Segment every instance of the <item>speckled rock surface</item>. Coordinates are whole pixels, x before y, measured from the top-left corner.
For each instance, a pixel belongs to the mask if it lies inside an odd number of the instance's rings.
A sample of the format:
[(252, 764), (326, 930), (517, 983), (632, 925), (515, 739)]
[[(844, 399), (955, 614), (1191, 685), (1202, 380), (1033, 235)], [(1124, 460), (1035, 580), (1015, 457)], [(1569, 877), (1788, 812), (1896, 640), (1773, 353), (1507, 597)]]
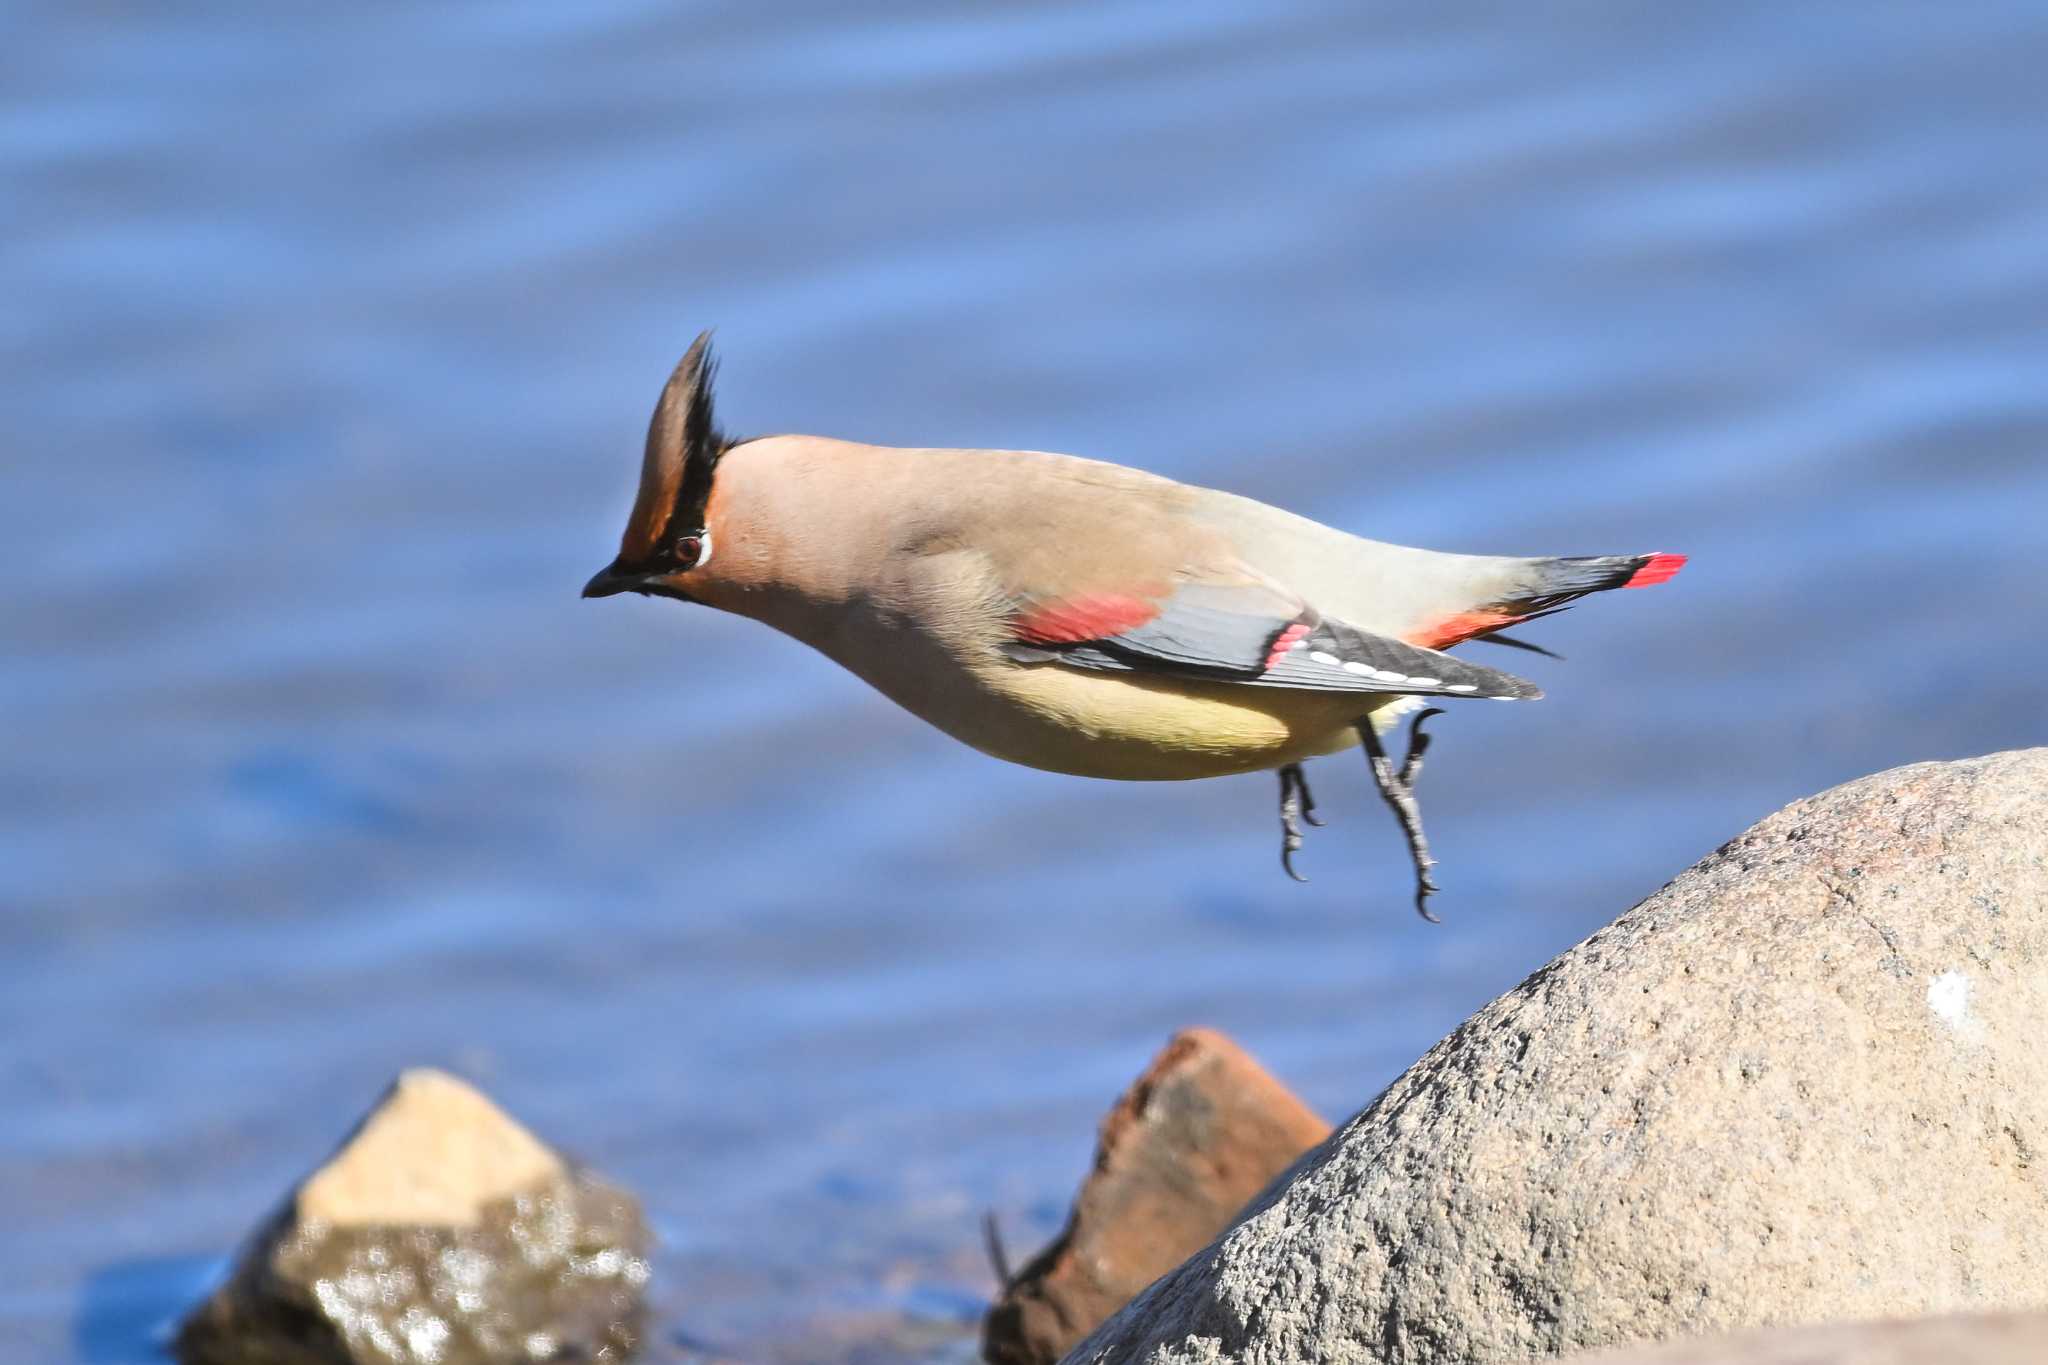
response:
[(1208, 1029), (1189, 1029), (1174, 1036), (1104, 1118), (1094, 1162), (1063, 1232), (1007, 1284), (984, 1323), (983, 1354), (994, 1365), (1050, 1365), (1148, 1283), (1211, 1240), (1251, 1198), (1310, 1147), (1327, 1136), (1331, 1128), (1229, 1038)]
[(405, 1072), (329, 1161), (305, 1180), (252, 1236), (226, 1283), (185, 1320), (175, 1340), (176, 1353), (192, 1365), (324, 1365), (331, 1362), (434, 1365), (482, 1365), (486, 1362), (626, 1359), (639, 1343), (647, 1236), (636, 1201), (588, 1172), (567, 1163), (473, 1089), (443, 1073), (422, 1070)]
[(1142, 1294), (1068, 1358), (1104, 1362), (1494, 1362), (1745, 1327), (2048, 1305), (2048, 895), (2048, 749), (1879, 773), (1795, 804), (1761, 822), (1477, 1014), (1443, 1040), (1222, 1237)]
[(1727, 1337), (1572, 1356), (1565, 1365), (2039, 1365), (2048, 1359), (2048, 1314), (1985, 1314), (1788, 1329), (1769, 1329)]

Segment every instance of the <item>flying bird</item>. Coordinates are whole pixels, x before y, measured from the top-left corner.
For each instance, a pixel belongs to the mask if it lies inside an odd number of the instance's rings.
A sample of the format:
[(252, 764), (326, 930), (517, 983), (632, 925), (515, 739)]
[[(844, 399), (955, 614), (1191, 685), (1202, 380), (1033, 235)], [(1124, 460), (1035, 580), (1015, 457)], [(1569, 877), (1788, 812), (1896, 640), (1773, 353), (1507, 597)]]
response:
[[(616, 558), (582, 588), (585, 598), (632, 592), (707, 605), (756, 619), (812, 646), (943, 732), (999, 759), (1066, 774), (1128, 780), (1186, 780), (1270, 769), (1278, 773), (1282, 865), (1292, 877), (1303, 823), (1320, 824), (1301, 763), (1360, 743), (1380, 793), (1401, 824), (1415, 872), (1415, 907), (1426, 919), (1436, 884), (1414, 790), (1437, 701), (1468, 699), (1527, 700), (1542, 696), (1531, 682), (1442, 652), (1471, 639), (1539, 649), (1499, 633), (1601, 590), (1652, 586), (1673, 577), (1686, 558), (1672, 553), (1534, 558), (1448, 554), (1363, 539), (1251, 499), (1096, 460), (1034, 451), (888, 448), (808, 435), (732, 439), (714, 421), (709, 332), (698, 337), (670, 377), (650, 421), (638, 491)], [(1407, 750), (1397, 766), (1384, 740), (1411, 715)]]

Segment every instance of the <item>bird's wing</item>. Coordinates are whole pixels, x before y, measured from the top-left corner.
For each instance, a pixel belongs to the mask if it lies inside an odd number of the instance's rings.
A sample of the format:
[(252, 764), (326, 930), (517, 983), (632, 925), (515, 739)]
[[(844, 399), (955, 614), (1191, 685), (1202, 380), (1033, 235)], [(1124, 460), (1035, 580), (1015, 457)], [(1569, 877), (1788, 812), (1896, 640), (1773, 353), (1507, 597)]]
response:
[(1323, 615), (1287, 591), (1248, 573), (1197, 577), (1184, 574), (1163, 590), (1073, 592), (1050, 597), (1027, 593), (1013, 595), (1005, 653), (1020, 662), (1164, 674), (1252, 686), (1358, 693), (1532, 699), (1543, 695), (1536, 686), (1512, 675), (1367, 631)]

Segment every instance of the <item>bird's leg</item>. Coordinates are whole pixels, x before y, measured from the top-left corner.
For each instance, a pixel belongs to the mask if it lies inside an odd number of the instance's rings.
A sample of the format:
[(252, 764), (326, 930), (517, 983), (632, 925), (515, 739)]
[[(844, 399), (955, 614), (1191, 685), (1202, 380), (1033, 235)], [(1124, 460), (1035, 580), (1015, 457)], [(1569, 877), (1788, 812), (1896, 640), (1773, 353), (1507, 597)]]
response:
[(1290, 763), (1278, 769), (1280, 784), (1280, 818), (1283, 834), (1282, 865), (1288, 876), (1299, 883), (1308, 880), (1293, 867), (1292, 857), (1303, 846), (1303, 837), (1297, 820), (1305, 820), (1309, 825), (1320, 827), (1324, 822), (1315, 814), (1315, 803), (1300, 763)]
[(1429, 872), (1436, 862), (1430, 854), (1413, 788), (1420, 772), (1430, 737), (1421, 730), (1425, 720), (1441, 711), (1437, 708), (1426, 708), (1416, 715), (1410, 727), (1409, 748), (1400, 769), (1396, 770), (1384, 750), (1369, 718), (1359, 721), (1355, 728), (1361, 737), (1379, 793), (1396, 815), (1408, 844), (1417, 879), (1415, 909), (1428, 922), (1441, 922), (1427, 907), (1427, 898), (1439, 890)]

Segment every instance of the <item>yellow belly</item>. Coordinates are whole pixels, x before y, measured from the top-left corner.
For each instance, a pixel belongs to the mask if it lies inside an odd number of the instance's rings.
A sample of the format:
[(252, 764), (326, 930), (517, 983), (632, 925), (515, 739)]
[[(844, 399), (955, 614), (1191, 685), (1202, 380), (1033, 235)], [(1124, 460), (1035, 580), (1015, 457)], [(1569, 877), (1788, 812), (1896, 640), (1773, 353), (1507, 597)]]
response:
[(926, 716), (958, 739), (997, 757), (1027, 766), (1076, 775), (1125, 780), (1185, 780), (1262, 770), (1347, 748), (1359, 742), (1354, 725), (1372, 712), (1410, 702), (1403, 697), (1308, 692), (1151, 678), (1129, 673), (1079, 670), (1049, 663), (1007, 666), (983, 677), (968, 705), (950, 708), (951, 714)]

